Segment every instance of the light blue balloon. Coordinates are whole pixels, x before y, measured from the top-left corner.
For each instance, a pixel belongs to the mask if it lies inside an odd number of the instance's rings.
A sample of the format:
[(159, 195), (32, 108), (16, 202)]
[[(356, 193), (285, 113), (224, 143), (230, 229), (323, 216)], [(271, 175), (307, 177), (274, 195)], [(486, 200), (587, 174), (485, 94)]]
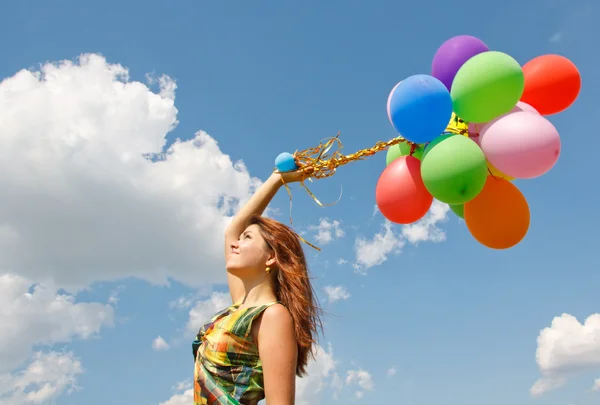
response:
[(296, 170), (299, 168), (296, 164), (293, 155), (287, 152), (282, 152), (284, 153), (279, 154), (275, 160), (275, 166), (279, 172), (288, 172)]
[(452, 116), (452, 98), (446, 86), (437, 78), (423, 74), (411, 76), (401, 82), (395, 89), (390, 98), (390, 118), (397, 132), (406, 139), (414, 143), (421, 144), (429, 142), (444, 132)]

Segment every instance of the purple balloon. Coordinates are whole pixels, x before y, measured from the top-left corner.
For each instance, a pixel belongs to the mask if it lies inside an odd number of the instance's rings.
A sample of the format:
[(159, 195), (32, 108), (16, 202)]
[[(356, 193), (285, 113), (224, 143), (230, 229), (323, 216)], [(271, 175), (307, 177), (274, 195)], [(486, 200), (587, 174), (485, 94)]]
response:
[(464, 35), (453, 37), (442, 44), (435, 54), (432, 65), (432, 76), (440, 80), (447, 88), (450, 92), (455, 75), (465, 62), (477, 54), (489, 51), (488, 46), (479, 39), (472, 36)]

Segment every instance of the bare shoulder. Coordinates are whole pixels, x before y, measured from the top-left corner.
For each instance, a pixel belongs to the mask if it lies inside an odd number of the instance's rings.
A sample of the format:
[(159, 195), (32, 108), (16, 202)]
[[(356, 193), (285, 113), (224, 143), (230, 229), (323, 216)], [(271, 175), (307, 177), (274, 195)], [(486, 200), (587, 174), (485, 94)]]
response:
[(265, 309), (256, 323), (253, 324), (252, 331), (256, 341), (263, 343), (272, 339), (291, 338), (295, 338), (294, 324), (289, 310), (284, 306), (280, 304), (274, 304)]
[(263, 316), (263, 322), (267, 323), (271, 326), (275, 326), (278, 324), (288, 325), (292, 325), (293, 321), (290, 313), (288, 309), (283, 305), (278, 303), (272, 305), (265, 309)]

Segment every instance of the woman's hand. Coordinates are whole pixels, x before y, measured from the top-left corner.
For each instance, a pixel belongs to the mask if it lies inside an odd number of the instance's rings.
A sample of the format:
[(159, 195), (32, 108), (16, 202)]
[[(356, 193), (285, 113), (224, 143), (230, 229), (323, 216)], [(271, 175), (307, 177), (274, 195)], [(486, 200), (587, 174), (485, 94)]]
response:
[(276, 176), (281, 179), (284, 183), (288, 183), (299, 182), (306, 180), (314, 172), (314, 168), (312, 166), (308, 166), (304, 165), (302, 166), (297, 162), (295, 163), (300, 166), (297, 170), (289, 172), (274, 172), (272, 176)]

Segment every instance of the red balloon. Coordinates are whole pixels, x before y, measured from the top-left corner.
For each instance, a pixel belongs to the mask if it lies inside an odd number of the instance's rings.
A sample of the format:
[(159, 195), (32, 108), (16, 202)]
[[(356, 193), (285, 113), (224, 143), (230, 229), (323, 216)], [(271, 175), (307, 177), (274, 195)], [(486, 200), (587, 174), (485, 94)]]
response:
[(421, 166), (421, 162), (413, 156), (400, 156), (387, 166), (379, 178), (376, 188), (376, 202), (379, 209), (385, 218), (392, 222), (399, 224), (410, 224), (420, 219), (427, 213), (431, 206), (433, 201), (432, 195), (428, 192), (423, 183), (420, 170)]
[(541, 115), (549, 115), (561, 112), (565, 110), (575, 101), (579, 94), (581, 87), (581, 79), (580, 74), (575, 64), (565, 57), (558, 55), (549, 54), (537, 57), (526, 63), (523, 67), (525, 83), (524, 91), (521, 100), (535, 108)]

